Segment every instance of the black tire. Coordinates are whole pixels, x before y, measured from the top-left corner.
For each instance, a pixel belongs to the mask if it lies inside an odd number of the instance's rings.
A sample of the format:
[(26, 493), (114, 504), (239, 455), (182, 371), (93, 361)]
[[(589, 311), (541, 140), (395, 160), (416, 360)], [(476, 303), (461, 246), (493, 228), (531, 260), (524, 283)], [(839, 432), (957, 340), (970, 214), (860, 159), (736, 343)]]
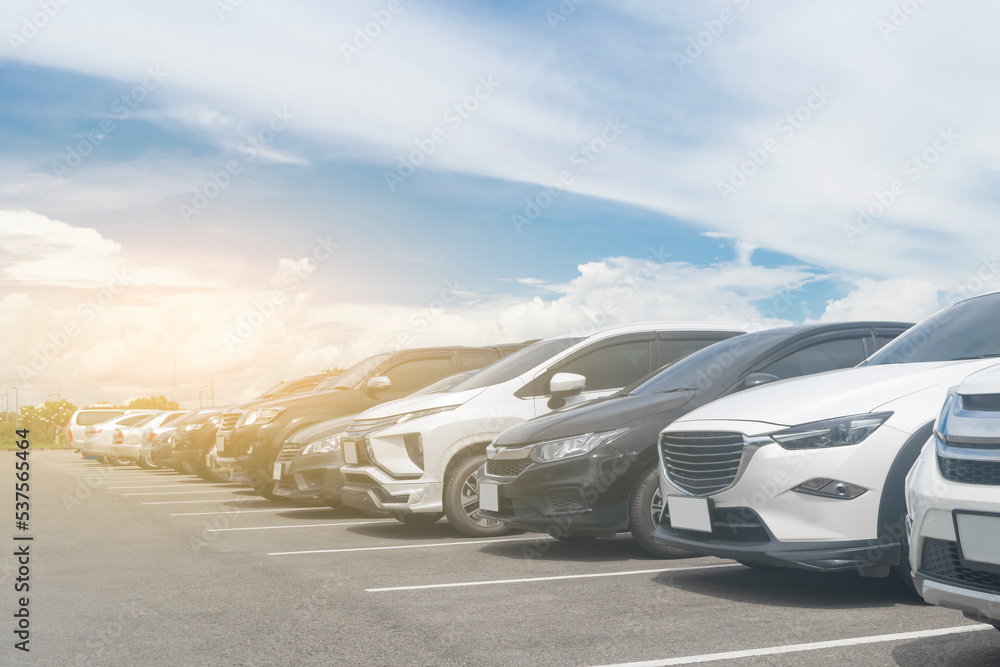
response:
[(149, 470), (155, 469), (159, 467), (152, 463), (151, 458), (151, 452), (144, 454), (141, 450), (138, 458), (137, 463), (141, 468)]
[(122, 466), (133, 465), (135, 462), (119, 457), (114, 457), (110, 459), (111, 463), (116, 466)]
[(652, 533), (659, 520), (663, 507), (663, 501), (660, 495), (660, 483), (658, 467), (653, 466), (640, 477), (633, 490), (629, 511), (629, 529), (636, 542), (643, 551), (650, 555), (661, 559), (691, 557), (692, 553), (685, 550), (661, 545), (653, 541)]
[(441, 519), (445, 515), (442, 513), (408, 513), (406, 514), (396, 514), (395, 518), (402, 523), (408, 526), (415, 527), (423, 527), (432, 525)]
[(478, 519), (473, 516), (479, 510), (478, 482), (475, 474), (486, 463), (486, 454), (472, 454), (459, 462), (450, 470), (445, 479), (443, 503), (445, 514), (453, 528), (464, 535), (472, 537), (492, 537), (508, 533), (511, 529), (502, 522), (492, 519)]

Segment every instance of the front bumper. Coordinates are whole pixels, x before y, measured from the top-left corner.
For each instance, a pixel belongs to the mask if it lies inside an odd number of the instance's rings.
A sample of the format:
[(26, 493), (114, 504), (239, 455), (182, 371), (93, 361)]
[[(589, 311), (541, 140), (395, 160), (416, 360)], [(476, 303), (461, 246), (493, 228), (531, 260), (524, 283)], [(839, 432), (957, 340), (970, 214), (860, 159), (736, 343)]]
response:
[[(273, 492), (277, 495), (294, 499), (313, 499), (319, 497), (329, 472), (334, 469), (338, 471), (344, 462), (342, 453), (338, 452), (323, 454), (312, 454), (308, 456), (297, 455), (289, 462), (283, 463), (281, 478), (276, 479)], [(279, 461), (283, 457), (279, 454)], [(283, 447), (282, 456), (285, 451)]]
[(279, 435), (285, 428), (281, 423), (271, 422), (267, 424), (240, 427), (230, 432), (225, 438), (225, 456), (220, 456), (220, 461), (242, 473), (247, 479), (273, 480), (273, 465), (277, 458), (280, 445)]
[(401, 480), (393, 479), (381, 470), (373, 466), (353, 466), (342, 468), (344, 483), (340, 493), (340, 500), (343, 505), (363, 510), (374, 510), (406, 514), (411, 513), (439, 513), (443, 511), (442, 496), (443, 482), (422, 482), (418, 480)]
[[(741, 433), (754, 446), (747, 445), (732, 484), (710, 496), (713, 531), (709, 533), (672, 528), (666, 508), (651, 538), (660, 544), (705, 554), (749, 562), (827, 572), (854, 571), (867, 576), (883, 576), (901, 560), (900, 535), (883, 535), (879, 528), (879, 513), (883, 487), (895, 459), (910, 435), (885, 424), (859, 445), (809, 450), (787, 450), (765, 437), (776, 429), (771, 425), (754, 422), (706, 422), (684, 424), (688, 430)], [(806, 495), (793, 489), (814, 478), (836, 479), (867, 489), (861, 496), (850, 499)], [(664, 496), (686, 495), (669, 484), (661, 461), (661, 490)]]
[[(584, 456), (546, 463), (538, 463), (528, 459), (489, 460), (477, 476), (480, 482), (487, 481), (499, 484), (499, 512), (479, 510), (481, 516), (499, 520), (513, 527), (536, 532), (557, 532), (561, 535), (593, 535), (609, 537), (629, 527), (628, 508), (631, 491), (637, 478), (648, 470), (648, 466), (637, 464), (635, 459), (605, 444)], [(492, 468), (516, 473), (513, 477), (485, 473)]]
[(977, 512), (1000, 515), (1000, 487), (988, 484), (957, 483), (944, 478), (939, 470), (933, 439), (925, 448), (910, 474), (907, 499), (910, 540), (910, 560), (916, 588), (926, 602), (962, 611), (972, 619), (1000, 624), (1000, 572), (987, 571), (962, 560), (954, 516), (955, 511)]

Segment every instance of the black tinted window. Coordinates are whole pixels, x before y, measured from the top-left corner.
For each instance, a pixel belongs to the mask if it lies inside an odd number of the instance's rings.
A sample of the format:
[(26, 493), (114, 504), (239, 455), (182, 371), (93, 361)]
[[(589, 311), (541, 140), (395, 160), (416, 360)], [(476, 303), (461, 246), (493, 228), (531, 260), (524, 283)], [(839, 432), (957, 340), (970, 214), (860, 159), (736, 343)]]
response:
[(139, 415), (133, 415), (123, 418), (116, 423), (121, 426), (131, 426), (136, 425), (141, 422), (148, 421), (151, 417), (151, 415), (145, 414)]
[(771, 374), (781, 379), (785, 379), (855, 366), (865, 359), (865, 352), (863, 343), (860, 337), (826, 341), (794, 352), (760, 369), (759, 372)]
[(406, 361), (387, 370), (384, 374), (391, 382), (390, 393), (397, 395), (407, 395), (422, 387), (452, 374), (451, 357), (424, 358)]
[(723, 339), (729, 338), (731, 336), (722, 336), (712, 339), (703, 338), (695, 339), (663, 339), (659, 340), (659, 366), (664, 366), (671, 364)]
[(620, 388), (647, 374), (650, 370), (649, 365), (649, 341), (633, 341), (614, 345), (606, 346), (584, 355), (558, 368), (555, 372), (580, 374), (587, 378), (585, 391), (602, 390)]
[(867, 365), (918, 362), (949, 361), (1000, 356), (1000, 292), (961, 302), (938, 313), (918, 324), (871, 357)]
[(479, 351), (471, 351), (469, 352), (462, 352), (460, 356), (461, 364), (461, 370), (464, 371), (479, 369), (489, 365), (491, 361), (489, 353)]

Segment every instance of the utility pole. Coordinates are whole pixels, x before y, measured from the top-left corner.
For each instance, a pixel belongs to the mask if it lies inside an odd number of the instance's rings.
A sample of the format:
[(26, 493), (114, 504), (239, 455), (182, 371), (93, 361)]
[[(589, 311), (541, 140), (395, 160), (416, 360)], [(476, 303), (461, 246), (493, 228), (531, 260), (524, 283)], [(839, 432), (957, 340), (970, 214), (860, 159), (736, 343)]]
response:
[(211, 407), (214, 408), (214, 379), (213, 377), (210, 381), (211, 395)]
[(173, 375), (172, 384), (171, 401), (175, 401), (176, 383), (176, 357), (173, 360)]
[(199, 408), (200, 410), (203, 406), (202, 405), (202, 390), (198, 390), (199, 396)]

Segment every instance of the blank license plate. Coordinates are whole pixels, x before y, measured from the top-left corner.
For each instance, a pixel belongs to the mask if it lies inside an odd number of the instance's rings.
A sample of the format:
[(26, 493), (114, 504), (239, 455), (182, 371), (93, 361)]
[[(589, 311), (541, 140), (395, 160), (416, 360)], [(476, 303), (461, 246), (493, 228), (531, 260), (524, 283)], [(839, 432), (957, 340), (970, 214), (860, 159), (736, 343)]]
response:
[(217, 435), (216, 440), (216, 448), (217, 456), (225, 456), (224, 448), (225, 442), (225, 437), (221, 435)]
[(972, 514), (956, 512), (955, 517), (958, 539), (964, 559), (980, 563), (1000, 565), (1000, 516)]
[(709, 503), (708, 499), (683, 496), (667, 496), (667, 502), (671, 528), (712, 533), (712, 527)]
[(282, 476), (283, 467), (281, 462), (275, 462), (273, 470), (273, 480), (280, 480)]
[(358, 463), (357, 452), (357, 441), (345, 441), (342, 446), (345, 462), (346, 463), (355, 465)]
[(482, 481), (479, 485), (479, 508), (486, 511), (499, 512), (499, 485), (492, 482)]

